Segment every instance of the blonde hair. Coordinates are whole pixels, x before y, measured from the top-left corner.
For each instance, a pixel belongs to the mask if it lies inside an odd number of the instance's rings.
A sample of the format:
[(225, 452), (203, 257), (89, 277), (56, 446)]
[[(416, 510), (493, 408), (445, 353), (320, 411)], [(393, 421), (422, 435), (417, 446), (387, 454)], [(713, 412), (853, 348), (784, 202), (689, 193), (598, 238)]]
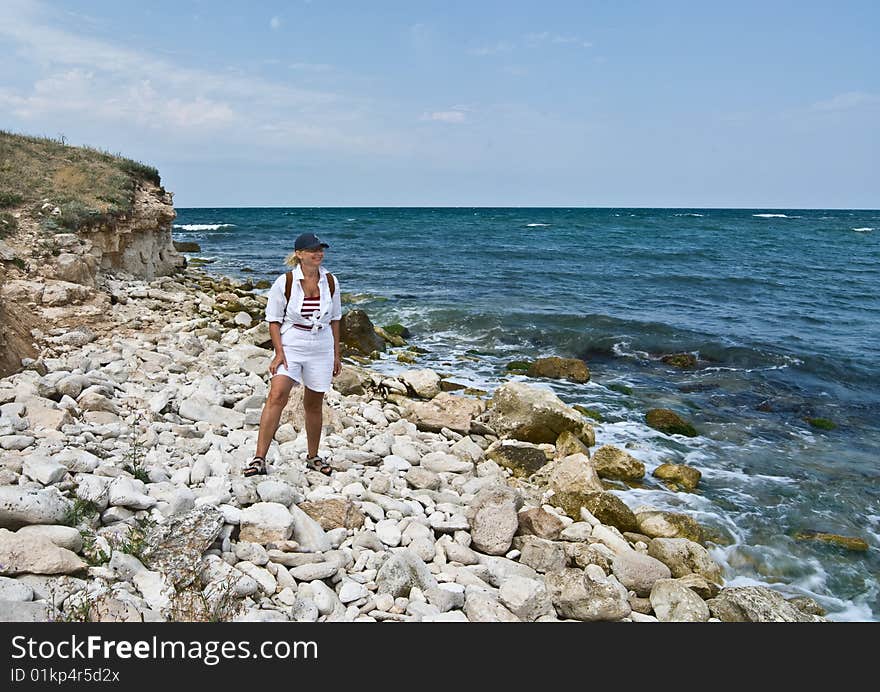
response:
[(285, 264), (286, 264), (292, 267), (296, 267), (300, 263), (300, 259), (296, 253), (298, 251), (292, 251), (285, 259)]

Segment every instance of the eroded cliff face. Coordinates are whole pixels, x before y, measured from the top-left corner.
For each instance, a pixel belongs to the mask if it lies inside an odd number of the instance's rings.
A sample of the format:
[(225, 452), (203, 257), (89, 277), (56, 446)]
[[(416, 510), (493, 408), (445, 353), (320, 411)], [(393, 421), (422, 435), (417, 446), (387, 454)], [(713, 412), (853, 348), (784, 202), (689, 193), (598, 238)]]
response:
[(82, 325), (98, 327), (111, 313), (110, 295), (102, 289), (102, 277), (108, 274), (148, 279), (173, 273), (185, 266), (185, 259), (174, 249), (171, 236), (172, 222), (176, 215), (170, 193), (152, 183), (142, 183), (137, 188), (131, 214), (114, 222), (73, 233), (48, 234), (42, 230), (38, 219), (31, 219), (23, 212), (18, 219), (19, 230), (3, 241), (3, 255), (9, 261), (0, 261), (0, 377), (22, 369), (21, 358), (38, 358), (44, 336)]

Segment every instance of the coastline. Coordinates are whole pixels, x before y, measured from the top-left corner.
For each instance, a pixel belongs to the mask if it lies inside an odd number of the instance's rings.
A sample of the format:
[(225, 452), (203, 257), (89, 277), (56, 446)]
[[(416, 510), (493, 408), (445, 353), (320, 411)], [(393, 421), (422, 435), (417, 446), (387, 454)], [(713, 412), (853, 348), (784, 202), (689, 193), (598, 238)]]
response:
[[(336, 471), (330, 480), (304, 469), (305, 444), (292, 400), (270, 453), (270, 476), (259, 481), (240, 477), (255, 441), (269, 355), (259, 323), (261, 298), (234, 282), (189, 269), (182, 274), (146, 282), (106, 278), (112, 326), (99, 333), (73, 330), (53, 337), (52, 351), (29, 369), (0, 381), (5, 428), (3, 465), (4, 523), (8, 528), (50, 524), (57, 528), (24, 530), (41, 536), (29, 566), (19, 565), (3, 584), (19, 596), (9, 608), (12, 619), (165, 620), (169, 619), (482, 621), (489, 620), (819, 620), (820, 607), (807, 598), (787, 600), (767, 587), (722, 588), (720, 570), (702, 546), (696, 521), (644, 508), (630, 509), (606, 488), (621, 488), (620, 480), (601, 480), (585, 451), (569, 442), (501, 442), (483, 400), (440, 391), (440, 377), (431, 371), (411, 370), (397, 376), (369, 372), (351, 360), (327, 397), (323, 446)], [(559, 402), (570, 418), (589, 428), (588, 419)], [(14, 551), (17, 533), (4, 533), (2, 540)], [(462, 419), (472, 427), (452, 429)], [(559, 505), (572, 492), (568, 509)]]

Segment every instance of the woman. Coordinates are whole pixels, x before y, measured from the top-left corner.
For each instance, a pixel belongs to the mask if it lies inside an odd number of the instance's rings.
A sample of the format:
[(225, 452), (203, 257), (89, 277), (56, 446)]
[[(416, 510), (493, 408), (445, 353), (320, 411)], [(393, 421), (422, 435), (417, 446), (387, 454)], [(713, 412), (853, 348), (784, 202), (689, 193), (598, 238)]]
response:
[(318, 454), (322, 425), (322, 406), (324, 393), (331, 388), (331, 379), (341, 371), (339, 328), (341, 316), (340, 289), (333, 276), (322, 265), (324, 249), (330, 247), (312, 233), (303, 233), (296, 239), (293, 252), (284, 261), (294, 269), (276, 280), (269, 292), (266, 313), (275, 354), (270, 364), (270, 390), (261, 416), (255, 457), (244, 470), (245, 477), (267, 474), (266, 456), (293, 386), (300, 384), (304, 385), (303, 402), (307, 443), (307, 467), (329, 476), (332, 469)]

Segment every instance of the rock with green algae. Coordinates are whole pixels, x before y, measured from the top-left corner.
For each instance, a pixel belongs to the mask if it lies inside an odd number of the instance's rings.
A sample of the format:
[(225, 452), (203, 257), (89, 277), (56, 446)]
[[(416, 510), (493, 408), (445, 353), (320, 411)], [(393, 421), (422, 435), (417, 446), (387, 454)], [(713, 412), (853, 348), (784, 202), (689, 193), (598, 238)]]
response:
[(584, 415), (598, 422), (604, 422), (604, 418), (602, 414), (597, 411), (583, 406), (578, 404), (575, 404), (571, 407)]
[(564, 431), (558, 437), (555, 444), (557, 457), (561, 458), (576, 454), (583, 454), (589, 458), (589, 447), (582, 442), (576, 435), (569, 431)]
[(554, 356), (536, 359), (528, 368), (527, 375), (534, 378), (541, 377), (556, 379), (564, 379), (580, 383), (584, 383), (590, 381), (590, 372), (583, 359), (563, 358)]
[(577, 521), (581, 520), (581, 507), (585, 508), (603, 524), (613, 526), (622, 531), (638, 531), (638, 523), (635, 515), (629, 507), (618, 497), (612, 493), (604, 492), (563, 492), (554, 494), (551, 499), (552, 503), (565, 511), (566, 515)]
[(653, 472), (653, 476), (665, 481), (667, 486), (674, 490), (680, 489), (689, 492), (695, 490), (701, 478), (701, 472), (695, 468), (684, 465), (665, 463), (657, 467)]
[(638, 531), (653, 538), (685, 538), (700, 544), (704, 543), (705, 537), (703, 529), (696, 521), (687, 515), (668, 511), (647, 510), (649, 511), (635, 511), (638, 522)]
[(692, 424), (686, 421), (673, 411), (661, 408), (648, 410), (645, 417), (647, 425), (666, 434), (672, 435), (677, 434), (689, 437), (696, 437), (698, 433)]
[(680, 369), (690, 369), (697, 366), (697, 359), (695, 355), (690, 353), (678, 353), (666, 355), (661, 357), (662, 361), (667, 364)]
[(411, 333), (409, 329), (402, 325), (398, 323), (392, 323), (382, 327), (387, 333), (406, 339), (411, 338)]
[(864, 540), (860, 538), (843, 536), (835, 534), (811, 531), (800, 531), (795, 536), (795, 540), (815, 540), (840, 546), (849, 550), (863, 552), (867, 551), (869, 547), (868, 543)]
[(524, 361), (516, 360), (508, 363), (505, 367), (506, 370), (513, 373), (527, 373), (531, 365), (531, 361)]
[(828, 419), (815, 417), (805, 419), (807, 423), (808, 423), (813, 427), (824, 430), (832, 430), (838, 427), (836, 423)]
[(496, 446), (488, 450), (486, 456), (501, 466), (507, 468), (517, 477), (526, 477), (531, 475), (547, 464), (548, 460), (545, 452), (535, 445), (529, 443), (512, 440), (505, 440)]
[(626, 452), (611, 445), (605, 445), (596, 450), (592, 458), (592, 462), (599, 476), (603, 478), (628, 481), (634, 481), (641, 480), (645, 474), (645, 467), (643, 463)]

